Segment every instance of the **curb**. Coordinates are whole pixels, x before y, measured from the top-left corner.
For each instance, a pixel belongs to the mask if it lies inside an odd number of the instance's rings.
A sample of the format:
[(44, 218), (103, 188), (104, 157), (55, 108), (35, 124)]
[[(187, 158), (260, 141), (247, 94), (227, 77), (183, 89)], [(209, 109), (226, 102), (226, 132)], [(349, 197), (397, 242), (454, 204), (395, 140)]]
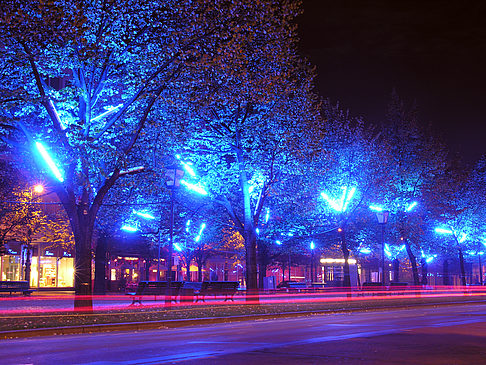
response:
[(450, 302), (433, 302), (429, 303), (401, 304), (396, 305), (371, 308), (358, 307), (309, 311), (275, 313), (248, 315), (221, 317), (212, 317), (188, 319), (179, 319), (158, 321), (142, 322), (133, 322), (106, 324), (101, 324), (66, 327), (57, 327), (30, 329), (7, 331), (0, 331), (0, 340), (5, 339), (25, 338), (41, 336), (66, 335), (100, 333), (104, 332), (127, 331), (135, 331), (159, 329), (168, 329), (199, 325), (205, 325), (238, 322), (253, 320), (291, 318), (325, 314), (354, 312), (365, 311), (376, 311), (390, 309), (406, 309), (417, 307), (452, 306), (457, 305), (486, 303), (483, 300), (472, 301)]

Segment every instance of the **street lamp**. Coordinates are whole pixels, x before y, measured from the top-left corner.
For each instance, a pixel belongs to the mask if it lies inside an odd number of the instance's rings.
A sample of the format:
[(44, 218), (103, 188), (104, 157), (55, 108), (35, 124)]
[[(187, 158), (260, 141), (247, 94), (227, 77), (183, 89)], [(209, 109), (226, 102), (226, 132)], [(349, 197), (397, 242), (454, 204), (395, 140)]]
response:
[(387, 211), (376, 211), (376, 215), (378, 222), (381, 226), (382, 227), (381, 234), (381, 255), (382, 277), (382, 284), (384, 287), (385, 283), (385, 253), (384, 236), (384, 232), (385, 224), (386, 224), (388, 220), (389, 212)]
[(311, 286), (313, 282), (316, 281), (315, 278), (314, 261), (314, 254), (315, 244), (312, 240), (310, 244), (311, 256), (311, 268), (310, 266), (311, 272)]
[(171, 166), (166, 169), (165, 175), (167, 179), (166, 182), (167, 186), (171, 191), (171, 202), (170, 206), (169, 227), (169, 248), (167, 266), (168, 264), (167, 273), (167, 285), (169, 297), (168, 299), (170, 305), (171, 302), (171, 295), (170, 290), (172, 278), (172, 266), (173, 244), (173, 235), (174, 215), (174, 211), (175, 189), (179, 187), (182, 179), (184, 175), (184, 171), (176, 166)]

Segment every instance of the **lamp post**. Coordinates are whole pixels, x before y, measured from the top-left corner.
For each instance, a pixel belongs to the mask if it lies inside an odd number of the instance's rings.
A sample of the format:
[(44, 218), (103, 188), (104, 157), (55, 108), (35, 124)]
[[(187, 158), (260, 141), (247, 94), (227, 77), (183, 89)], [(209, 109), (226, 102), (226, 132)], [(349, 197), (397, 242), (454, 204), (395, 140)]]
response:
[(315, 279), (314, 260), (314, 254), (315, 244), (313, 241), (310, 243), (311, 257), (311, 265), (310, 269), (311, 273), (311, 286)]
[(385, 283), (385, 251), (384, 238), (384, 234), (385, 224), (386, 224), (388, 220), (389, 212), (387, 211), (377, 211), (376, 214), (377, 219), (382, 228), (381, 233), (381, 255), (382, 277), (382, 284), (384, 287)]
[(180, 186), (180, 182), (184, 175), (184, 171), (176, 166), (167, 167), (165, 177), (166, 175), (167, 180), (166, 182), (167, 186), (171, 191), (170, 214), (169, 219), (169, 244), (167, 266), (167, 281), (168, 299), (166, 296), (166, 303), (171, 303), (171, 292), (172, 270), (173, 241), (174, 210), (175, 190), (177, 188)]

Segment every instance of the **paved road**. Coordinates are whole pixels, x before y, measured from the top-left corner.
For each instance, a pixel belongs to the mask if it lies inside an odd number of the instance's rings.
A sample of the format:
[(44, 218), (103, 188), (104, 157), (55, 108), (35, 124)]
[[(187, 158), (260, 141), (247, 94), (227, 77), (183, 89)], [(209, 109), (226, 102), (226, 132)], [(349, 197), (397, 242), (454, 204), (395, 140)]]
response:
[(0, 363), (5, 364), (159, 364), (163, 363), (226, 364), (461, 364), (486, 364), (486, 305), (468, 305), (350, 313), (312, 316), (293, 319), (252, 321), (227, 324), (134, 332), (100, 333), (89, 335), (71, 335), (8, 340), (0, 341)]

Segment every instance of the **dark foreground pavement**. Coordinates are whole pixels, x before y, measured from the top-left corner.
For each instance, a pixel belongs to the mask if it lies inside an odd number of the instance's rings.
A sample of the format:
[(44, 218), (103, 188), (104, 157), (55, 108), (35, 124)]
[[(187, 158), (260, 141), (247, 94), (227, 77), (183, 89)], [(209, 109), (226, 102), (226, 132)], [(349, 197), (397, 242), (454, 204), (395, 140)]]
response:
[(210, 364), (422, 364), (486, 364), (486, 304), (470, 304), (451, 306), (386, 310), (317, 315), (298, 318), (252, 321), (133, 332), (122, 332), (40, 337), (0, 341), (0, 357), (2, 364), (159, 364), (167, 363)]

